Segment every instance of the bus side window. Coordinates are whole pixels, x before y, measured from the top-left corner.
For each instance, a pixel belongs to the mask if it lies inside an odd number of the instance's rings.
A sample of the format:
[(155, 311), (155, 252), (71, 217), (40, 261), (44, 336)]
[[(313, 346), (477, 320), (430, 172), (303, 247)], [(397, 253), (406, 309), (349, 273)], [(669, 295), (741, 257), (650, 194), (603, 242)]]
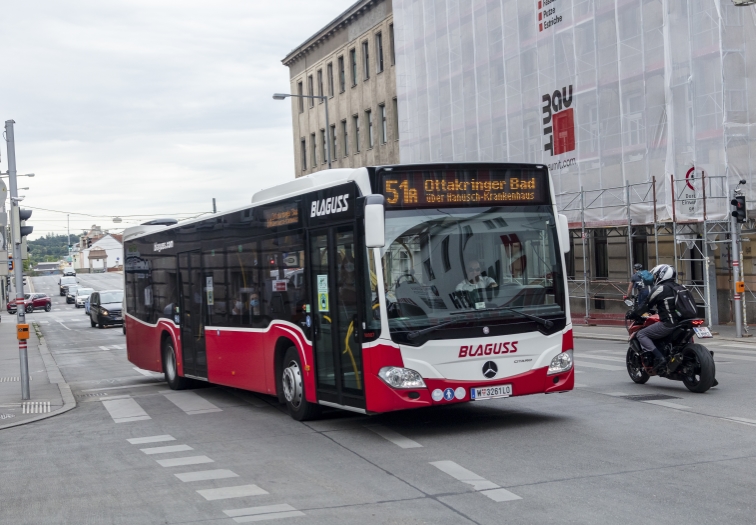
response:
[[(258, 246), (256, 241), (226, 247), (226, 262), (228, 269), (228, 321), (230, 325), (259, 326), (264, 322), (261, 318), (261, 311), (259, 301), (259, 276), (260, 264)], [(268, 326), (266, 321), (263, 326)]]
[(300, 231), (262, 242), (263, 277), (262, 286), (263, 290), (262, 299), (264, 312), (272, 318), (289, 321), (303, 327), (305, 326), (305, 313), (307, 298), (304, 274), (304, 235)]

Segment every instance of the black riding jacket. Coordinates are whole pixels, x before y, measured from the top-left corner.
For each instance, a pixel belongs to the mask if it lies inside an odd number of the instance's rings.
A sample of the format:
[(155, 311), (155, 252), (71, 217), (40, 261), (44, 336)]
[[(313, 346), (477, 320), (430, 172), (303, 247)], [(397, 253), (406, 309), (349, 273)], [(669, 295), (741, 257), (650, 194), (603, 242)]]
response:
[(653, 287), (646, 300), (633, 311), (631, 315), (639, 316), (651, 309), (655, 309), (660, 317), (660, 321), (666, 326), (672, 327), (677, 323), (677, 317), (675, 311), (675, 303), (676, 293), (672, 286), (672, 281), (665, 281)]

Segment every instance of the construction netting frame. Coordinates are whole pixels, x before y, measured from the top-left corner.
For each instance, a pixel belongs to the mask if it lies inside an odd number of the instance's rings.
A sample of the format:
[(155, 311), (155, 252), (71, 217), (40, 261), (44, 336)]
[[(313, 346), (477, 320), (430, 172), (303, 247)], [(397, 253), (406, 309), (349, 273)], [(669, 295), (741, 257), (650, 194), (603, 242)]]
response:
[[(674, 197), (669, 178), (684, 179), (690, 205), (674, 211), (678, 220), (696, 220), (703, 215), (700, 177), (725, 177), (731, 185), (749, 178), (756, 162), (756, 99), (756, 89), (749, 89), (756, 77), (756, 7), (736, 7), (729, 0), (393, 0), (401, 161), (407, 163), (437, 161), (506, 161), (548, 164), (555, 184), (555, 194), (574, 194), (582, 189), (598, 190), (657, 181), (657, 220), (672, 220)], [(590, 207), (586, 221), (614, 223), (626, 220), (624, 207), (611, 205), (615, 196), (606, 193), (606, 206)], [(642, 201), (631, 206), (632, 221), (640, 225), (653, 223), (653, 209)], [(724, 219), (730, 208), (724, 203), (706, 211), (710, 219)], [(756, 190), (748, 183), (745, 194), (749, 203), (756, 199)]]

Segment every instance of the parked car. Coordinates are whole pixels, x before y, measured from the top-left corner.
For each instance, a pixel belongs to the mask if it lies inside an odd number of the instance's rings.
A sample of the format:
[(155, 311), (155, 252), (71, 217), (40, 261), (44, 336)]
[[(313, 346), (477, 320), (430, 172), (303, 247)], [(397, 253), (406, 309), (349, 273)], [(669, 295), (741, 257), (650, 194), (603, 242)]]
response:
[[(49, 312), (52, 306), (52, 302), (50, 297), (43, 293), (28, 293), (24, 295), (24, 308), (27, 313), (31, 313), (35, 310), (43, 310)], [(15, 298), (14, 298), (6, 304), (7, 311), (12, 314), (16, 314), (16, 309)]]
[(93, 292), (90, 296), (90, 317), (91, 327), (103, 328), (107, 325), (123, 324), (122, 310), (123, 290), (108, 290), (106, 291), (99, 291)]
[(85, 302), (94, 291), (93, 288), (86, 288), (80, 287), (76, 289), (75, 296), (75, 304), (76, 308), (84, 307)]
[(77, 285), (78, 281), (75, 276), (62, 276), (59, 280), (59, 287), (60, 295), (64, 297), (67, 293), (67, 287), (70, 285)]
[(66, 298), (66, 303), (69, 304), (75, 304), (76, 296), (76, 292), (78, 288), (78, 285), (68, 285), (67, 287)]
[(71, 267), (66, 267), (65, 269), (64, 267), (63, 274), (65, 276), (75, 276), (76, 274), (75, 270)]

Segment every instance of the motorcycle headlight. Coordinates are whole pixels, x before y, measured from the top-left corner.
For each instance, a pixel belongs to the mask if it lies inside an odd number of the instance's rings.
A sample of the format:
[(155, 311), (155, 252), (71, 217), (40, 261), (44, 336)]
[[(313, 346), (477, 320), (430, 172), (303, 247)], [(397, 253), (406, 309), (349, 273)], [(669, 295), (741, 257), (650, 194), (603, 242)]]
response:
[(386, 382), (390, 386), (397, 389), (416, 388), (425, 388), (426, 386), (422, 378), (419, 373), (411, 369), (389, 366), (381, 368), (378, 374), (380, 378)]
[(568, 351), (562, 352), (554, 357), (551, 362), (548, 369), (547, 375), (551, 375), (565, 372), (570, 370), (573, 366), (573, 350), (566, 350)]

